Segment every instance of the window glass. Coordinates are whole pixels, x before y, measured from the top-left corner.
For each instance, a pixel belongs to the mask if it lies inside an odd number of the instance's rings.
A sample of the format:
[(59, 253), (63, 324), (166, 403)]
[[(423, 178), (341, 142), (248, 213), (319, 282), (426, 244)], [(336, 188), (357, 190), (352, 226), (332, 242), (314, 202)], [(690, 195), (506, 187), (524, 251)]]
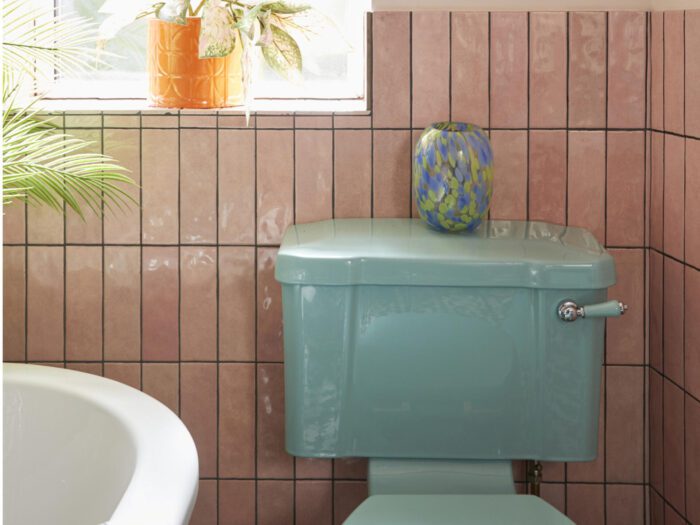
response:
[[(358, 99), (364, 97), (366, 44), (365, 21), (365, 2), (356, 0), (306, 0), (313, 10), (298, 20), (308, 28), (304, 31), (290, 31), (298, 42), (303, 55), (303, 72), (300, 82), (291, 83), (281, 79), (259, 58), (254, 94), (258, 98)], [(147, 43), (147, 20), (141, 19), (124, 28), (112, 39), (106, 42), (101, 58), (106, 64), (95, 71), (84, 72), (61, 78), (50, 91), (51, 98), (145, 98), (147, 89), (146, 65)], [(108, 16), (98, 12), (105, 0), (58, 0), (60, 13), (76, 13), (99, 24)]]

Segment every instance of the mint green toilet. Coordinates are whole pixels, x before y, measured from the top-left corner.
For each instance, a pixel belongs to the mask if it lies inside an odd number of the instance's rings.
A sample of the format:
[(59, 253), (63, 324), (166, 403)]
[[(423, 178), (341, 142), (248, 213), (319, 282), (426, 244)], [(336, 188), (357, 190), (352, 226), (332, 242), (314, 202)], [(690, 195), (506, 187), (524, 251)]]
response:
[(286, 449), (297, 457), (369, 457), (369, 498), (346, 520), (345, 525), (567, 524), (573, 522), (540, 498), (515, 493), (510, 460), (585, 461), (595, 459), (605, 318), (623, 314), (626, 307), (616, 301), (607, 301), (607, 288), (615, 283), (614, 260), (587, 230), (535, 222), (489, 221), (472, 234), (443, 234), (414, 219), (347, 219), (292, 226), (286, 233), (277, 258), (276, 278), (282, 285), (285, 355)]

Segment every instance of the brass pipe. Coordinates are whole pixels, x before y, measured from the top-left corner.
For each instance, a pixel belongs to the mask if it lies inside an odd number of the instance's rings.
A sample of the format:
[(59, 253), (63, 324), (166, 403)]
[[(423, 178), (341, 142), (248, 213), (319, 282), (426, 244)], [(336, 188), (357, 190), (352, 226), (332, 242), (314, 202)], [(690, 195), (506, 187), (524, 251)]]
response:
[(542, 464), (538, 461), (528, 461), (527, 475), (528, 489), (528, 493), (535, 496), (540, 497), (540, 489), (543, 469)]

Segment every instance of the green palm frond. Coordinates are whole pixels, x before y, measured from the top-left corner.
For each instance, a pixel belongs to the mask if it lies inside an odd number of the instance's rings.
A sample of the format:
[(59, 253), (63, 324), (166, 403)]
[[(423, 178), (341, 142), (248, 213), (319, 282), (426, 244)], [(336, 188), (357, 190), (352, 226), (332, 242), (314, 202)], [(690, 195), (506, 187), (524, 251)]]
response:
[(29, 106), (21, 109), (6, 111), (3, 116), (3, 203), (6, 204), (16, 199), (32, 204), (42, 203), (62, 212), (64, 202), (84, 218), (83, 204), (99, 216), (102, 212), (102, 202), (110, 211), (114, 208), (122, 209), (135, 202), (119, 185), (134, 183), (125, 170), (110, 157), (102, 154), (85, 152), (91, 143), (60, 132), (51, 123), (39, 119), (36, 111)]
[(59, 71), (63, 74), (96, 66), (96, 28), (84, 18), (58, 15), (51, 9), (33, 9), (30, 3), (23, 0), (5, 0), (3, 11), (3, 83), (2, 90), (3, 114), (3, 205), (18, 199), (29, 204), (44, 204), (62, 213), (65, 204), (83, 218), (86, 208), (100, 216), (104, 209), (121, 209), (135, 202), (122, 187), (135, 183), (112, 157), (87, 151), (92, 143), (63, 133), (50, 123), (40, 118), (35, 101), (22, 105), (18, 103), (20, 79), (24, 74), (35, 80), (42, 70)]
[(84, 69), (99, 62), (96, 45), (97, 28), (95, 24), (84, 18), (56, 13), (53, 9), (39, 8), (33, 6), (25, 0), (5, 0), (3, 4), (3, 44), (4, 66), (13, 71), (26, 73), (33, 76), (42, 71), (40, 64), (44, 64), (65, 74)]

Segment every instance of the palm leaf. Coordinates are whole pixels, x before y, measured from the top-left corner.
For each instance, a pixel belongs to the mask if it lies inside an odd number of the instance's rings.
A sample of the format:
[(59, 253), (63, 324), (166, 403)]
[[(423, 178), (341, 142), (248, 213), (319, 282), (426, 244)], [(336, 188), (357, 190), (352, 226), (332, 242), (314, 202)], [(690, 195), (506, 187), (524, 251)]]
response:
[(84, 218), (83, 204), (93, 212), (101, 215), (103, 201), (107, 209), (122, 209), (135, 201), (121, 188), (122, 184), (134, 184), (125, 169), (121, 167), (109, 156), (84, 151), (92, 144), (56, 130), (51, 124), (38, 119), (35, 111), (28, 107), (18, 110), (6, 111), (3, 116), (3, 203), (7, 204), (13, 200), (18, 199), (30, 204), (42, 203), (62, 212), (64, 202), (80, 216)]
[(36, 100), (25, 105), (18, 104), (20, 82), (16, 80), (25, 74), (36, 81), (37, 76), (47, 70), (65, 73), (94, 66), (96, 62), (96, 27), (80, 17), (58, 15), (51, 9), (35, 9), (22, 0), (5, 0), (3, 11), (3, 87), (2, 91), (3, 113), (3, 205), (18, 199), (29, 204), (44, 204), (62, 213), (67, 205), (83, 218), (85, 207), (100, 216), (105, 209), (123, 208), (135, 202), (123, 189), (124, 184), (134, 184), (124, 168), (120, 167), (110, 156), (85, 151), (91, 143), (60, 132), (57, 127), (41, 118), (35, 106)]
[(85, 69), (100, 63), (96, 46), (97, 26), (87, 19), (70, 15), (62, 15), (52, 9), (38, 8), (23, 0), (5, 0), (3, 7), (3, 51), (5, 67), (17, 73), (26, 73), (33, 77), (44, 72), (40, 65), (48, 65), (52, 75), (54, 69), (66, 74)]

